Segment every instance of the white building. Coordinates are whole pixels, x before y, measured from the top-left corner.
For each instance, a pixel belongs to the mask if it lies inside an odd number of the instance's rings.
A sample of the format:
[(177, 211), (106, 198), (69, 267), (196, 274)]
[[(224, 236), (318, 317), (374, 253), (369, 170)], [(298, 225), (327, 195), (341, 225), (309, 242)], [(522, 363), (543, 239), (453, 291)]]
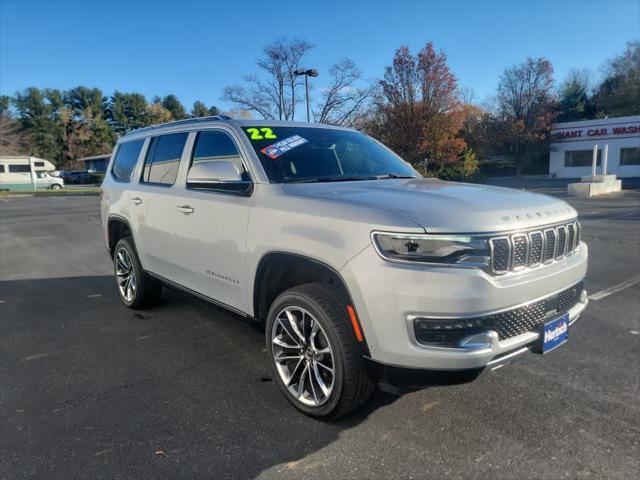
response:
[[(597, 174), (603, 173), (603, 163), (607, 165), (607, 173), (615, 174), (619, 177), (640, 177), (640, 115), (632, 116), (553, 124), (551, 133), (552, 141), (550, 148), (550, 154), (549, 173), (551, 177), (566, 178), (576, 178), (592, 175), (592, 167), (594, 146), (598, 145), (597, 156)], [(607, 161), (603, 162), (603, 154), (607, 151)]]

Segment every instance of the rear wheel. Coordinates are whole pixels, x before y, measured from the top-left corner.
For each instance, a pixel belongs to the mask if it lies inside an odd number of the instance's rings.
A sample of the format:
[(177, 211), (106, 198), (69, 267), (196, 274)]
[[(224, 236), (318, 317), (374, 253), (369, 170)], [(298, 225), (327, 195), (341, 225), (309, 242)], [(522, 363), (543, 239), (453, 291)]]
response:
[(114, 267), (118, 289), (122, 302), (128, 307), (134, 309), (141, 309), (152, 305), (160, 299), (162, 285), (157, 280), (149, 276), (142, 268), (132, 241), (129, 236), (120, 240), (117, 244), (114, 250)]
[(306, 284), (286, 291), (273, 302), (268, 315), (266, 330), (267, 350), (274, 377), (290, 402), (301, 411), (311, 416), (324, 419), (335, 419), (354, 410), (367, 400), (373, 390), (374, 384), (367, 374), (365, 366), (348, 319), (345, 298), (337, 289), (325, 284)]

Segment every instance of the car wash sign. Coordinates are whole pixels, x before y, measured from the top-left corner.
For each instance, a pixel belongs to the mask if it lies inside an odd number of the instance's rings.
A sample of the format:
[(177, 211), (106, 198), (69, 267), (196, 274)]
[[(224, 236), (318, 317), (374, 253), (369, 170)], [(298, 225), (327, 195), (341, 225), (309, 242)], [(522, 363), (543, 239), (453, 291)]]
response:
[(573, 126), (563, 127), (562, 124), (557, 124), (552, 128), (551, 137), (552, 142), (563, 142), (619, 138), (640, 136), (640, 121), (630, 121), (615, 123), (615, 119), (605, 119), (605, 120), (585, 122), (578, 122), (572, 123)]

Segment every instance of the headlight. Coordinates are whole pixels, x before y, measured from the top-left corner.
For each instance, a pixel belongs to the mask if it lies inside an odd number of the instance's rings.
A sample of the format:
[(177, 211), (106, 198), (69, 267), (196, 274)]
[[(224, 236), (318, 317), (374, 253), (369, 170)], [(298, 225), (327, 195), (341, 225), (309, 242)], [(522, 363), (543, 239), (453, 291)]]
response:
[(392, 260), (455, 265), (473, 267), (489, 267), (490, 254), (488, 242), (485, 238), (464, 235), (408, 234), (374, 233), (372, 237), (377, 250), (382, 257)]

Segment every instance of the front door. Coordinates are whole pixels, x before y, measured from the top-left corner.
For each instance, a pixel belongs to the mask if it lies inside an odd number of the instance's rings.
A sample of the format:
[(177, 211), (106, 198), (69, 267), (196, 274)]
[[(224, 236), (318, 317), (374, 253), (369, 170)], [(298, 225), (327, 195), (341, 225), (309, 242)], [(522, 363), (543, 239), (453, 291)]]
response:
[(246, 181), (250, 179), (236, 144), (230, 133), (220, 130), (205, 130), (195, 134), (191, 156), (185, 169), (178, 196), (174, 198), (172, 215), (175, 235), (175, 245), (172, 255), (178, 268), (176, 282), (196, 292), (242, 311), (248, 311), (245, 294), (247, 288), (245, 274), (245, 254), (247, 226), (253, 198), (241, 192), (233, 185), (227, 190), (224, 183), (208, 189), (189, 187), (186, 181), (189, 169), (197, 162), (222, 160), (234, 162)]

